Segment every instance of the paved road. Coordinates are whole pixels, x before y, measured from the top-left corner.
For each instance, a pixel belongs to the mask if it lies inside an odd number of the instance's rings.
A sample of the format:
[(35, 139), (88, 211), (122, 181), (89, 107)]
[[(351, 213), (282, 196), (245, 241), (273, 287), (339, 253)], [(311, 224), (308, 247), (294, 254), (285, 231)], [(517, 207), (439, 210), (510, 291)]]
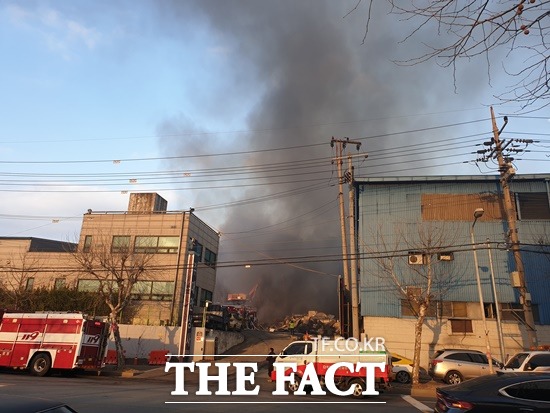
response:
[[(49, 399), (62, 400), (81, 413), (113, 412), (122, 413), (143, 413), (147, 412), (164, 413), (188, 411), (199, 412), (225, 412), (229, 413), (262, 412), (280, 412), (282, 408), (286, 413), (303, 412), (306, 404), (311, 408), (322, 411), (335, 408), (339, 412), (364, 412), (366, 408), (370, 412), (391, 412), (416, 413), (420, 410), (409, 403), (404, 397), (411, 397), (391, 392), (374, 397), (358, 400), (333, 396), (284, 396), (273, 396), (271, 393), (274, 387), (273, 383), (268, 383), (266, 379), (257, 379), (256, 383), (261, 385), (259, 396), (194, 396), (197, 386), (193, 384), (186, 387), (190, 396), (171, 396), (175, 384), (165, 381), (142, 379), (125, 379), (117, 377), (105, 377), (83, 376), (71, 377), (55, 376), (40, 378), (21, 373), (3, 372), (0, 376), (0, 393), (15, 396), (26, 396), (30, 395)], [(427, 405), (433, 406), (433, 401), (423, 401)], [(234, 382), (229, 381), (229, 388), (234, 387)]]
[[(0, 394), (19, 396), (30, 395), (64, 401), (81, 413), (111, 412), (124, 413), (153, 412), (157, 413), (190, 411), (195, 412), (223, 412), (234, 413), (259, 412), (264, 413), (280, 411), (284, 408), (285, 413), (303, 412), (305, 408), (313, 408), (320, 411), (336, 410), (340, 412), (364, 412), (366, 408), (370, 412), (399, 412), (416, 413), (420, 411), (432, 411), (434, 399), (415, 400), (410, 397), (410, 386), (396, 384), (390, 391), (374, 397), (357, 400), (329, 395), (325, 396), (273, 396), (275, 384), (268, 381), (264, 355), (271, 346), (278, 352), (292, 339), (286, 334), (274, 334), (263, 332), (247, 332), (246, 342), (230, 351), (231, 355), (227, 355), (218, 361), (230, 362), (235, 361), (255, 361), (259, 363), (259, 370), (255, 376), (255, 385), (261, 386), (258, 396), (195, 396), (198, 385), (198, 374), (187, 374), (185, 388), (190, 394), (186, 396), (175, 396), (170, 393), (175, 390), (175, 377), (173, 371), (165, 373), (162, 367), (155, 368), (139, 367), (147, 369), (134, 377), (126, 378), (107, 374), (99, 376), (93, 375), (79, 375), (72, 377), (57, 375), (41, 378), (31, 376), (24, 372), (4, 371), (0, 373)], [(234, 376), (229, 376), (228, 388), (231, 392), (236, 387)], [(217, 383), (212, 383), (210, 388), (215, 391)]]

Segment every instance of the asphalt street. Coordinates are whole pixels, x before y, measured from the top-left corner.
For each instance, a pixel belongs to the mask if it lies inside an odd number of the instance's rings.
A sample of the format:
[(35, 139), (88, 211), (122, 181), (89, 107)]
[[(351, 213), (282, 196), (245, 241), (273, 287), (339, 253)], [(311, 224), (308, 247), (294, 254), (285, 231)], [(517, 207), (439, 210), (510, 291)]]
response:
[[(359, 399), (329, 395), (323, 396), (301, 395), (276, 396), (272, 394), (276, 385), (268, 380), (264, 354), (272, 347), (279, 351), (293, 339), (289, 335), (264, 332), (246, 332), (246, 342), (231, 349), (230, 353), (215, 361), (231, 362), (257, 362), (259, 369), (254, 376), (254, 386), (259, 386), (258, 394), (253, 396), (221, 396), (213, 394), (217, 389), (217, 382), (211, 382), (208, 387), (213, 395), (197, 395), (199, 376), (197, 372), (185, 374), (185, 389), (189, 395), (172, 395), (177, 386), (174, 370), (165, 373), (164, 366), (128, 365), (124, 376), (108, 367), (99, 375), (92, 373), (72, 375), (53, 374), (46, 377), (34, 377), (23, 371), (0, 370), (0, 393), (18, 397), (30, 396), (63, 401), (80, 413), (112, 412), (123, 413), (160, 412), (180, 412), (184, 411), (201, 412), (280, 412), (282, 408), (286, 413), (303, 412), (306, 404), (317, 411), (333, 411), (336, 407), (338, 412), (383, 412), (431, 412), (435, 401), (433, 397), (411, 397), (411, 386), (395, 383), (390, 390), (379, 395)], [(236, 390), (235, 374), (228, 374), (228, 391)], [(217, 368), (213, 366), (209, 371), (210, 375), (216, 374)]]

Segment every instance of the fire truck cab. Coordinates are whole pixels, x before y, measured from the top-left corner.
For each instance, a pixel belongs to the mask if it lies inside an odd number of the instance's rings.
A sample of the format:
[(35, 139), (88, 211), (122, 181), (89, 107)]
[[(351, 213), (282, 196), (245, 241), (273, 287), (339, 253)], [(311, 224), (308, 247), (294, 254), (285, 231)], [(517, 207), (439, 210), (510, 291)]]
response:
[(104, 364), (104, 360), (107, 350), (109, 331), (109, 324), (105, 322), (89, 319), (81, 313), (63, 313), (45, 312), (43, 313), (0, 313), (0, 367), (8, 367), (24, 369), (28, 369), (33, 375), (44, 376), (52, 369), (100, 369)]

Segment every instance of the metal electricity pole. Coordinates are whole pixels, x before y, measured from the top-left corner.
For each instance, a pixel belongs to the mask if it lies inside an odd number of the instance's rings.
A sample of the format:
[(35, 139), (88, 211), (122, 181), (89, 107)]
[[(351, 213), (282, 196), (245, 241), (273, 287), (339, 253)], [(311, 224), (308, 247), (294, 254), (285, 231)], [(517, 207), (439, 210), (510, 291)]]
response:
[(537, 337), (532, 309), (530, 295), (528, 292), (525, 280), (525, 272), (520, 249), (520, 244), (516, 220), (516, 212), (512, 198), (509, 182), (516, 172), (509, 161), (503, 156), (503, 152), (513, 141), (509, 139), (506, 143), (500, 142), (500, 134), (507, 122), (507, 118), (505, 116), (505, 123), (500, 132), (497, 126), (493, 108), (490, 107), (491, 115), (494, 145), (494, 148), (487, 157), (492, 158), (496, 157), (498, 162), (500, 177), (500, 183), (502, 188), (504, 201), (504, 208), (509, 230), (508, 236), (515, 263), (519, 283), (518, 288), (520, 299), (520, 303), (523, 309), (529, 345), (530, 346), (537, 346)]

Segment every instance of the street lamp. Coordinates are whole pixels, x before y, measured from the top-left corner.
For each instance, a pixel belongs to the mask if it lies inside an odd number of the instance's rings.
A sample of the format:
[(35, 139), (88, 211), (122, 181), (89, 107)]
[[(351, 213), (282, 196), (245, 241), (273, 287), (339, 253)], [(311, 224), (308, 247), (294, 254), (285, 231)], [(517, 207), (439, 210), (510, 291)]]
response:
[(499, 339), (499, 344), (501, 355), (501, 362), (505, 363), (505, 349), (502, 328), (501, 311), (500, 311), (495, 279), (493, 267), (493, 262), (492, 258), (491, 245), (489, 238), (487, 238), (486, 243), (488, 251), (489, 262), (490, 268), (490, 273), (493, 293), (493, 297), (495, 305), (497, 325), (497, 331)]
[(205, 302), (205, 306), (203, 310), (202, 329), (203, 327), (202, 338), (202, 357), (203, 361), (205, 359), (206, 343), (206, 328), (207, 314), (210, 302), (211, 301), (207, 300)]
[(206, 300), (205, 303), (204, 311), (203, 312), (202, 327), (205, 328), (206, 326), (206, 322), (208, 309), (210, 302), (211, 301)]
[(486, 319), (482, 292), (480, 278), (478, 262), (477, 253), (475, 244), (474, 231), (474, 227), (477, 221), (484, 213), (484, 208), (477, 208), (474, 212), (474, 220), (470, 229), (471, 242), (474, 255), (474, 261), (477, 284), (480, 306), (481, 313), (485, 334), (485, 338), (488, 362), (489, 364), (489, 373), (493, 374), (493, 369), (490, 342), (489, 339)]

